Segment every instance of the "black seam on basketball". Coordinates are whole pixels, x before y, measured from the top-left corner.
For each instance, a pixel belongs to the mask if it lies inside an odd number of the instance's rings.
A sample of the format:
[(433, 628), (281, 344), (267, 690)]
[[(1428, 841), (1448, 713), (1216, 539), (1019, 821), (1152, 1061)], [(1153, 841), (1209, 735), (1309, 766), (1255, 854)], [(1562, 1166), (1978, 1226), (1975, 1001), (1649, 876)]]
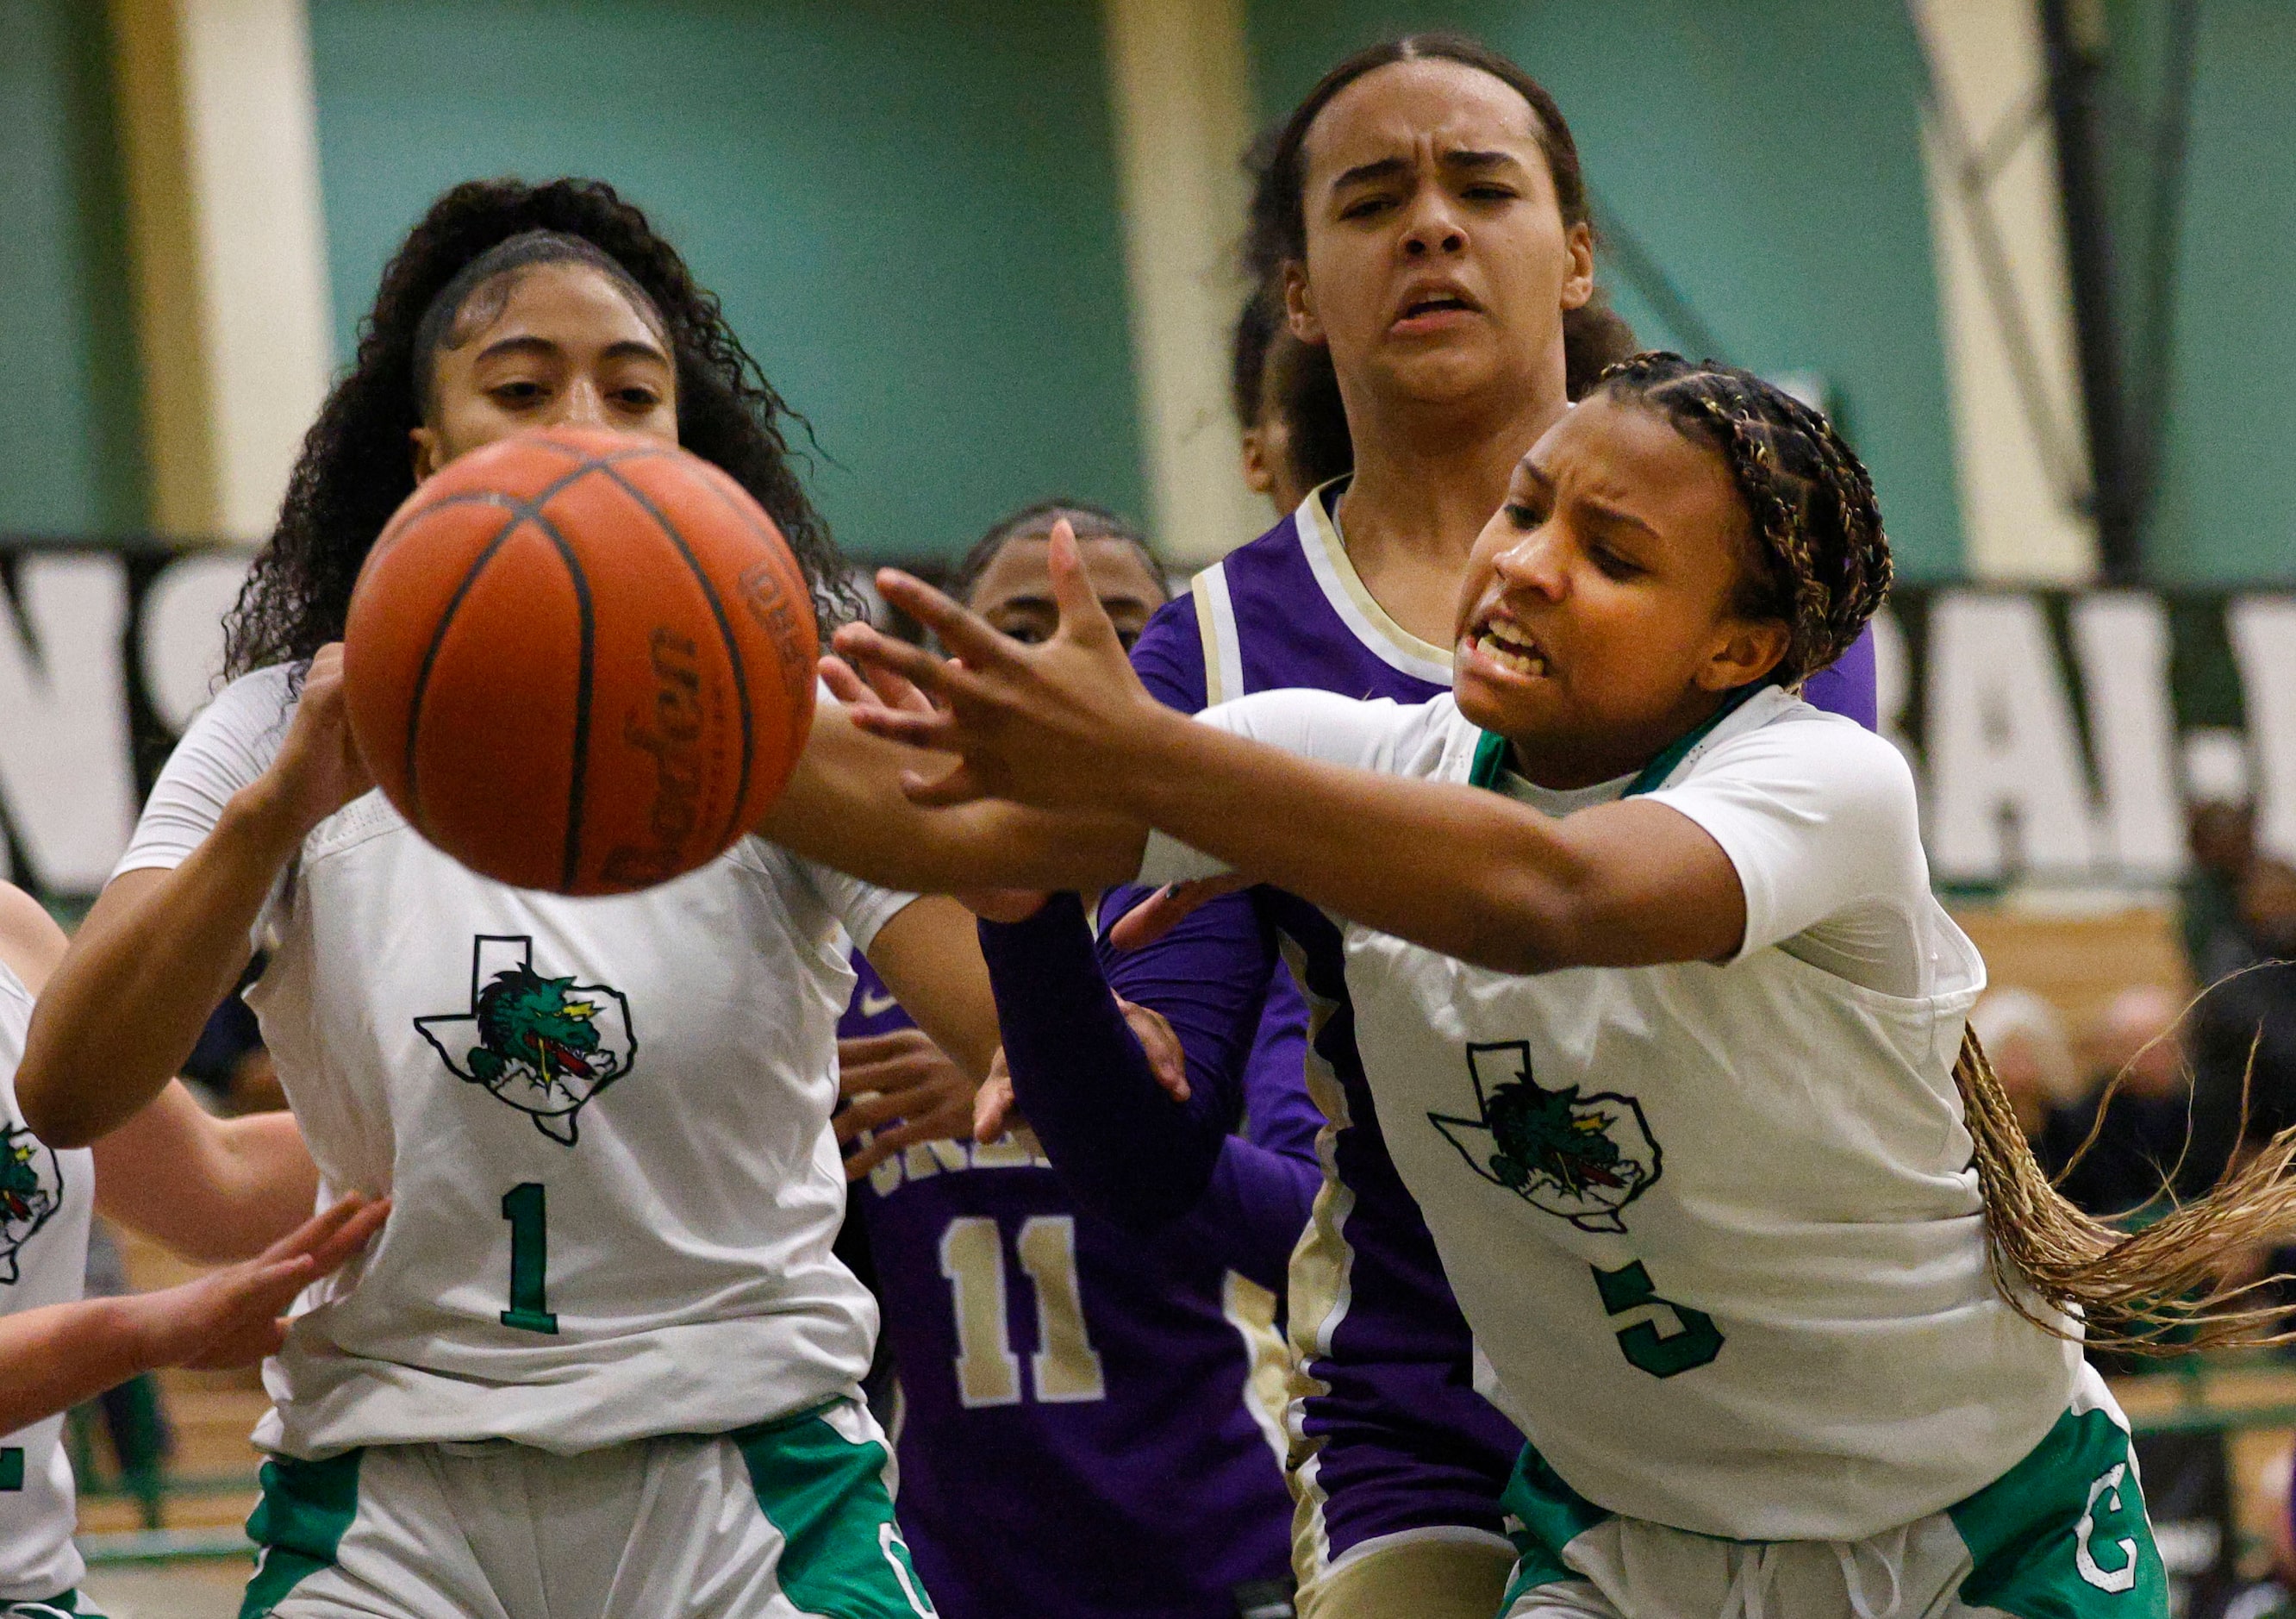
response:
[(701, 588), (717, 622), (734, 677), (742, 729), (742, 763), (724, 839), (730, 843), (742, 828), (754, 750), (753, 725), (744, 661), (718, 591), (677, 530), (651, 497), (608, 463), (599, 467), (652, 516), (677, 549)]
[[(507, 502), (508, 517), (465, 571), (440, 614), (419, 669), (410, 698), (405, 744), (405, 771), (410, 811), (418, 827), (422, 822), (419, 771), (419, 743), (422, 712), (430, 675), (452, 622), (480, 575), (525, 518), (513, 497), (494, 497), (469, 503), (504, 505)], [(454, 504), (467, 504), (458, 497)]]
[[(587, 462), (558, 478), (530, 500), (496, 491), (478, 491), (442, 496), (416, 513), (409, 526), (431, 511), (453, 505), (492, 505), (509, 510), (512, 515), (468, 568), (441, 613), (418, 671), (409, 704), (405, 758), (409, 817), (419, 827), (422, 820), (418, 770), (421, 716), (429, 678), (455, 616), (482, 571), (522, 522), (531, 517), (548, 526), (540, 511), (541, 505), (592, 469), (594, 463)], [(578, 703), (586, 729), (589, 662), (586, 585), (578, 584), (585, 605), (584, 682)], [(576, 781), (581, 779), (582, 756), (578, 752), (575, 762)], [(563, 541), (551, 530), (552, 537), (563, 550)]]
[[(586, 761), (591, 720), (594, 655), (594, 616), (593, 601), (585, 572), (572, 547), (538, 504), (532, 519), (556, 547), (568, 571), (578, 601), (579, 629), (578, 672), (566, 827), (562, 859), (561, 889), (571, 892), (578, 871), (586, 778)], [(594, 460), (569, 478), (570, 483), (597, 466)]]

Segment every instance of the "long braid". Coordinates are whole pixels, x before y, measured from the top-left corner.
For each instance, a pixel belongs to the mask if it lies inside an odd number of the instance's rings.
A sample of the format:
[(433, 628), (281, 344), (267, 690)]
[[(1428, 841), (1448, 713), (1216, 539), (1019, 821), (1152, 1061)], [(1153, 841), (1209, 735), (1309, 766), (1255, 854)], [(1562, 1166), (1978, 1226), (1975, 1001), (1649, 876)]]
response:
[[(2062, 1196), (2041, 1166), (1974, 1032), (1965, 1028), (1954, 1069), (1988, 1224), (1989, 1262), (1997, 1289), (2018, 1313), (2057, 1336), (2080, 1335), (2091, 1346), (2164, 1356), (2195, 1348), (2288, 1342), (2296, 1333), (2276, 1330), (2284, 1313), (2261, 1293), (2271, 1279), (2228, 1282), (2243, 1256), (2296, 1230), (2296, 1126), (2284, 1132), (2202, 1198), (2131, 1234), (2083, 1212)], [(1720, 453), (1748, 510), (1756, 558), (1737, 610), (1786, 623), (1791, 639), (1780, 670), (1795, 681), (1830, 663), (1856, 639), (1887, 593), (1892, 567), (1869, 476), (1824, 416), (1745, 371), (1652, 351), (1633, 357), (1605, 372), (1597, 391), (1642, 401)]]

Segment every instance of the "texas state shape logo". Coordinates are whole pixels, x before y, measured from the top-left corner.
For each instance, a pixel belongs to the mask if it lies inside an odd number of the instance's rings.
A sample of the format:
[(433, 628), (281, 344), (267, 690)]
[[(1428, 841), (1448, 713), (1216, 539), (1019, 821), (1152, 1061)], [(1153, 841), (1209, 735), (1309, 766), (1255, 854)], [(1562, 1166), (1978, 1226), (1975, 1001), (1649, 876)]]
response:
[(470, 1009), (417, 1017), (414, 1024), (457, 1078), (484, 1088), (498, 1100), (529, 1115), (543, 1134), (570, 1146), (578, 1141), (579, 1110), (603, 1089), (631, 1071), (636, 1048), (626, 997), (610, 986), (576, 983), (571, 976), (548, 976), (534, 969), (531, 937), (479, 935), (474, 940)]
[(1660, 1179), (1662, 1156), (1635, 1098), (1611, 1092), (1581, 1096), (1575, 1087), (1549, 1091), (1534, 1080), (1526, 1041), (1470, 1044), (1465, 1050), (1480, 1116), (1472, 1120), (1430, 1113), (1429, 1118), (1479, 1176), (1514, 1192), (1534, 1206), (1590, 1232), (1624, 1232), (1623, 1209)]
[(61, 1166), (54, 1152), (23, 1128), (9, 1123), (0, 1134), (0, 1285), (12, 1285), (20, 1279), (19, 1252), (62, 1204)]

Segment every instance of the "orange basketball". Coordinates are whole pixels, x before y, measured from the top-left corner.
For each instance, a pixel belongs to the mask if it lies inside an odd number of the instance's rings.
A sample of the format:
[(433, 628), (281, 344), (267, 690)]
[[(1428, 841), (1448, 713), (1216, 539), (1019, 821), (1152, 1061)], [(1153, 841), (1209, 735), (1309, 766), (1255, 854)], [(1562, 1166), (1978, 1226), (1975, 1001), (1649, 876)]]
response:
[(752, 497), (718, 468), (671, 445), (604, 431), (559, 429), (521, 434), (462, 456), (420, 486), (394, 516), (367, 556), (349, 604), (344, 653), (348, 715), (361, 754), (390, 801), (430, 842), (480, 874), (522, 887), (581, 895), (631, 892), (707, 863), (745, 833), (781, 792), (801, 753), (813, 714), (818, 634), (805, 577), (778, 530)]

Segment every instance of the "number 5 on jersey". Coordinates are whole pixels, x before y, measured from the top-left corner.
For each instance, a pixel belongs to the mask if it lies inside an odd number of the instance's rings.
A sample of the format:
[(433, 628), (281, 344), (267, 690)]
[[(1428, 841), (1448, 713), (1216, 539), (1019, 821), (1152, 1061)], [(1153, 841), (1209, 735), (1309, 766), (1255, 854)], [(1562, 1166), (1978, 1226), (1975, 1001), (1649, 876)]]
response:
[[(960, 1402), (967, 1408), (1010, 1405), (1021, 1401), (1020, 1362), (1011, 1345), (1003, 1237), (996, 1220), (983, 1215), (952, 1218), (939, 1245), (940, 1271), (952, 1284), (957, 1352), (955, 1371)], [(1021, 1222), (1013, 1248), (1036, 1292), (1038, 1347), (1029, 1361), (1037, 1401), (1077, 1402), (1102, 1400), (1106, 1393), (1100, 1358), (1089, 1341), (1082, 1313), (1076, 1261), (1074, 1218), (1068, 1215), (1035, 1215)]]

